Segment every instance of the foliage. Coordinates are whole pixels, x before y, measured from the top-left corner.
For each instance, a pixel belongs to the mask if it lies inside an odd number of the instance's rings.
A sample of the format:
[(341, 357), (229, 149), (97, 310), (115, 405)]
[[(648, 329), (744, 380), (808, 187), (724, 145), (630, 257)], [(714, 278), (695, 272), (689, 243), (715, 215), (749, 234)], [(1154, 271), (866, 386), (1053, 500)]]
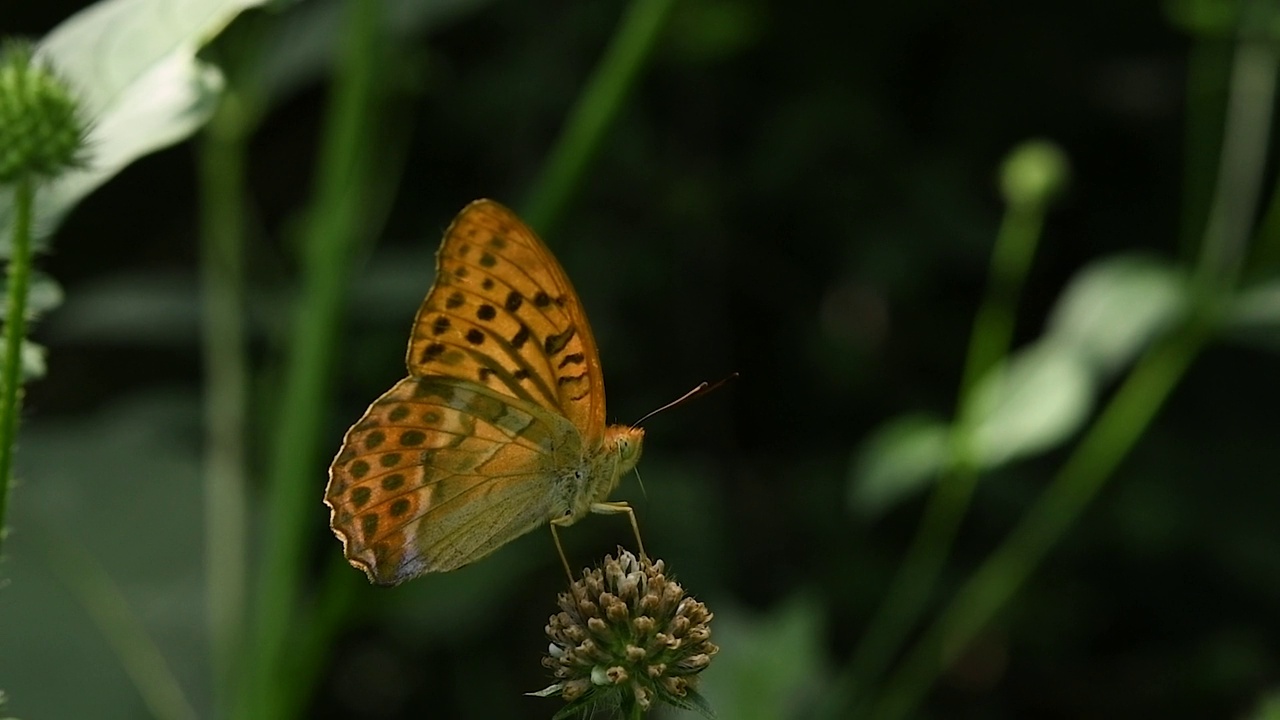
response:
[[(324, 468), (366, 401), (401, 375), (405, 333), (428, 286), (440, 229), (468, 201), (489, 195), (528, 211), (583, 296), (603, 356), (611, 420), (636, 418), (701, 380), (741, 372), (738, 383), (647, 423), (643, 483), (623, 483), (650, 545), (717, 614), (714, 641), (722, 648), (700, 689), (720, 717), (1238, 715), (1271, 713), (1280, 628), (1268, 602), (1280, 592), (1274, 359), (1280, 338), (1280, 213), (1271, 139), (1277, 63), (1272, 3), (1180, 0), (1163, 5), (1005, 4), (987, 11), (906, 3), (797, 10), (754, 0), (548, 4), (340, 0), (287, 3), (107, 0), (87, 7), (31, 2), (5, 16), (69, 77), (89, 109), (92, 162), (35, 194), (40, 262), (22, 316), (40, 317), (47, 376), (27, 386), (0, 582), (0, 685), (17, 717), (525, 717), (553, 712), (521, 691), (549, 682), (536, 657), (561, 572), (549, 539), (534, 533), (471, 567), (386, 590), (369, 588), (325, 527)], [(570, 559), (585, 564), (631, 534), (625, 524), (595, 517), (563, 534)], [(0, 228), (13, 225), (12, 206), (0, 204)]]

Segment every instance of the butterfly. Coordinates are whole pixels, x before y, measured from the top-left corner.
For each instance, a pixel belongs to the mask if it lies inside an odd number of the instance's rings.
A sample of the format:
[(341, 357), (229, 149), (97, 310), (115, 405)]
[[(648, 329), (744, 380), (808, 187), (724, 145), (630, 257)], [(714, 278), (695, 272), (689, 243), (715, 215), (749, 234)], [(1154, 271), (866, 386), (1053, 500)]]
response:
[(393, 585), (427, 573), (452, 570), (483, 558), (503, 545), (545, 523), (555, 528), (571, 525), (589, 513), (628, 513), (639, 544), (634, 512), (626, 503), (606, 502), (622, 474), (632, 469), (640, 458), (644, 431), (640, 427), (606, 425), (604, 387), (599, 355), (582, 304), (557, 260), (537, 235), (508, 208), (483, 198), (466, 205), (447, 229), (437, 256), (436, 279), (414, 321), (406, 357), (408, 376), (378, 398), (348, 431), (331, 465), (325, 497), (332, 530), (342, 542), (346, 558), (375, 584)]

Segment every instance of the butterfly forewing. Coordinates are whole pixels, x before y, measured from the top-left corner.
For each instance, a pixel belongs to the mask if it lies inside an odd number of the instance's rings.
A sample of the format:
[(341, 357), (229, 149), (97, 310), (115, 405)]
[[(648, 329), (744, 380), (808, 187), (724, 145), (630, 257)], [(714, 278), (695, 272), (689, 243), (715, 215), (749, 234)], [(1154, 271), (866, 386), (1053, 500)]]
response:
[(437, 259), (437, 280), (416, 317), (405, 363), (414, 376), (447, 376), (479, 383), (505, 395), (536, 404), (560, 415), (577, 427), (587, 442), (598, 442), (605, 431), (603, 381), (596, 347), (580, 303), (562, 268), (534, 232), (509, 210), (490, 200), (479, 200), (468, 205), (448, 228)]
[(555, 468), (564, 465), (580, 450), (578, 433), (567, 421), (532, 403), (506, 398), (479, 384), (441, 377), (419, 378), (407, 377), (371, 405), (363, 418), (347, 432), (343, 448), (333, 462), (326, 501), (331, 506), (331, 525), (343, 540), (347, 558), (379, 584), (393, 584), (427, 572), (450, 570), (477, 559), (547, 520), (563, 500), (554, 493)]

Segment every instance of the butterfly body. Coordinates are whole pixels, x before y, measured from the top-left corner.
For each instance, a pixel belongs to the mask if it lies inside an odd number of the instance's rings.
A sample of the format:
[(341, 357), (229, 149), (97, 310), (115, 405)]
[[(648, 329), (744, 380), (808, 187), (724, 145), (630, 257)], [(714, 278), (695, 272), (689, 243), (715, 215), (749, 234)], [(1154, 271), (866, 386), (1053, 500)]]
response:
[(607, 427), (604, 442), (597, 448), (589, 449), (583, 454), (579, 463), (566, 469), (560, 476), (565, 491), (562, 496), (568, 499), (560, 516), (566, 518), (559, 523), (568, 526), (588, 514), (593, 506), (605, 501), (619, 483), (622, 475), (634, 468), (641, 454), (644, 429), (620, 425)]
[(571, 524), (602, 504), (640, 457), (643, 430), (604, 422), (603, 381), (598, 354), (583, 309), (565, 274), (543, 243), (512, 212), (489, 200), (469, 204), (447, 229), (437, 260), (437, 279), (416, 317), (405, 361), (411, 374), (374, 402), (348, 433), (332, 464), (326, 496), (333, 531), (342, 540), (348, 560), (377, 584), (395, 584), (427, 572), (451, 570), (482, 558), (509, 541), (549, 521), (561, 526)]

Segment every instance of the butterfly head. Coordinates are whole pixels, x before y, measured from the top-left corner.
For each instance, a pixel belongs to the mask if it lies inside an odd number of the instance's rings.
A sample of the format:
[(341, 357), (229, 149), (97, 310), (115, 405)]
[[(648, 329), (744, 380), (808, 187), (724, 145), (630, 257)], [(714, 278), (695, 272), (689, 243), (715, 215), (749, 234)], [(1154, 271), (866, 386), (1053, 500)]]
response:
[(617, 456), (617, 475), (619, 476), (635, 467), (641, 455), (644, 433), (644, 428), (617, 425), (609, 428), (606, 432), (605, 446)]

